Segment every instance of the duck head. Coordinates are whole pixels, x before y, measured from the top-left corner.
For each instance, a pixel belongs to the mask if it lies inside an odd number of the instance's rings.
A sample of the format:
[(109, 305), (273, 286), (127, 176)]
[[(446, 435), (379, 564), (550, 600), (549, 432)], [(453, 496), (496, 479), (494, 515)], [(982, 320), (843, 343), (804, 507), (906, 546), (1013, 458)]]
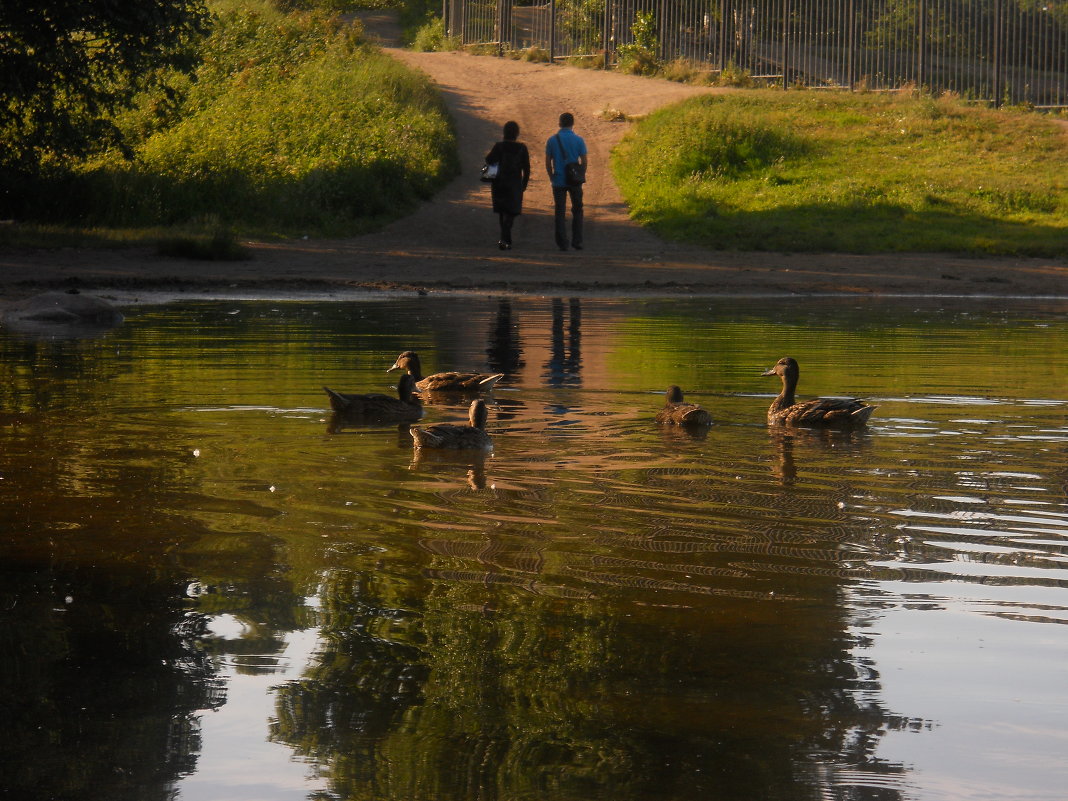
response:
[(412, 351), (405, 351), (398, 356), (395, 362), (387, 371), (388, 372), (395, 370), (404, 370), (414, 376), (421, 376), (421, 367), (418, 355)]
[(785, 380), (791, 380), (795, 381), (799, 375), (799, 369), (797, 361), (790, 357), (783, 357), (772, 367), (762, 373), (762, 376), (769, 376), (776, 375), (781, 377)]
[(668, 404), (683, 403), (684, 397), (681, 388), (675, 384), (668, 387), (666, 394), (666, 401)]

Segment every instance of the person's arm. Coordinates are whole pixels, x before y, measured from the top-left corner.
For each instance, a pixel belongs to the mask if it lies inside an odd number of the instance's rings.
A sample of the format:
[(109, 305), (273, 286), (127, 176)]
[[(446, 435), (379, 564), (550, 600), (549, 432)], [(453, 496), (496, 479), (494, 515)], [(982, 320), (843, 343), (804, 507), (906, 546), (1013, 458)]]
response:
[(545, 164), (548, 175), (551, 180), (555, 172), (552, 154), (547, 151)]

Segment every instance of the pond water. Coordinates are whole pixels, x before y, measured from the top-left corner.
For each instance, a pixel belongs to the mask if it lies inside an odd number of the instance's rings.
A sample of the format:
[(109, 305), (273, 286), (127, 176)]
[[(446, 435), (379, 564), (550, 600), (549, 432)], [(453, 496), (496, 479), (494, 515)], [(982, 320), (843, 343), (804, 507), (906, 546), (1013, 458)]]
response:
[[(412, 296), (327, 302), (192, 301), (130, 308), (124, 325), (93, 338), (65, 341), (0, 332), (0, 710), (0, 797), (77, 800), (507, 799), (648, 801), (658, 799), (1063, 799), (1068, 771), (1068, 302), (807, 299), (618, 300)], [(507, 373), (489, 402), (493, 455), (415, 458), (406, 425), (334, 425), (322, 389), (391, 392), (393, 358), (410, 347), (429, 369), (476, 368)], [(764, 413), (779, 385), (759, 374), (787, 353), (801, 362), (800, 395), (861, 395), (880, 407), (862, 433), (768, 430)], [(657, 426), (651, 420), (671, 382), (714, 413), (715, 425), (698, 433)], [(468, 400), (433, 397), (424, 421), (463, 420)]]

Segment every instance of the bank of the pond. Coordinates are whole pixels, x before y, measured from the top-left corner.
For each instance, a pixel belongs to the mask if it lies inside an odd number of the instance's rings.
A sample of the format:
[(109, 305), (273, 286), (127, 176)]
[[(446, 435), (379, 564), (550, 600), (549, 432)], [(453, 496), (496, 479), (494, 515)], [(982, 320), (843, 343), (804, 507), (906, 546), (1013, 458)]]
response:
[[(392, 49), (393, 56), (428, 74), (440, 88), (456, 128), (462, 173), (412, 214), (373, 234), (341, 240), (297, 239), (248, 243), (254, 258), (241, 262), (205, 262), (163, 258), (148, 249), (105, 250), (0, 250), (0, 296), (11, 299), (48, 289), (74, 286), (99, 291), (235, 292), (257, 290), (279, 295), (343, 290), (474, 291), (527, 293), (797, 295), (817, 293), (960, 296), (1068, 296), (1068, 262), (1056, 259), (964, 258), (946, 254), (884, 254), (868, 255), (715, 251), (692, 245), (666, 243), (632, 220), (608, 168), (609, 155), (629, 127), (602, 112), (613, 108), (631, 117), (647, 114), (666, 104), (714, 90), (619, 74), (451, 53), (421, 53)], [(586, 190), (586, 250), (560, 253), (553, 243), (551, 196), (543, 166), (544, 147), (564, 109), (572, 112), (589, 149), (591, 166)], [(506, 120), (516, 120), (531, 151), (535, 170), (515, 232), (515, 250), (497, 250), (497, 222), (490, 209), (488, 188), (477, 180), (479, 166)]]
[(378, 249), (365, 238), (332, 242), (314, 241), (253, 245), (255, 257), (251, 261), (219, 263), (163, 259), (144, 249), (116, 251), (85, 250), (0, 252), (0, 299), (11, 300), (49, 289), (75, 288), (129, 300), (148, 293), (161, 294), (231, 295), (250, 292), (278, 297), (355, 291), (386, 292), (467, 292), (610, 295), (669, 295), (673, 294), (799, 296), (818, 294), (969, 297), (1068, 297), (1068, 264), (1038, 259), (975, 259), (919, 254), (862, 256), (834, 254), (719, 253), (669, 245), (613, 255), (607, 245), (593, 244), (584, 252), (560, 253), (545, 247), (525, 253), (502, 253), (484, 246), (459, 252), (427, 247)]

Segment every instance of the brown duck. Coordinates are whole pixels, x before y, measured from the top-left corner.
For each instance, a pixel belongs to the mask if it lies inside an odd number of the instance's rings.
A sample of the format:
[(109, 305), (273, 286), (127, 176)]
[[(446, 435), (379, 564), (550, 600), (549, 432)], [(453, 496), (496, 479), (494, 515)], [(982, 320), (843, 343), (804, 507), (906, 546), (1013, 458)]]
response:
[(469, 425), (465, 426), (450, 424), (438, 424), (420, 428), (411, 428), (411, 434), (416, 448), (455, 449), (471, 449), (488, 450), (492, 448), (492, 440), (484, 429), (487, 421), (488, 413), (484, 400), (474, 400), (469, 411)]
[(494, 374), (447, 372), (437, 373), (426, 377), (422, 375), (419, 356), (414, 351), (406, 351), (400, 354), (392, 367), (388, 368), (387, 372), (397, 369), (405, 370), (414, 378), (417, 389), (421, 391), (432, 391), (446, 392), (467, 391), (472, 392), (489, 391), (504, 374)]
[(795, 402), (795, 392), (799, 376), (799, 366), (792, 357), (783, 357), (771, 368), (764, 372), (763, 376), (777, 375), (781, 377), (783, 388), (768, 409), (767, 422), (771, 425), (833, 425), (849, 427), (863, 426), (876, 408), (853, 398), (818, 398), (801, 402)]
[(415, 392), (415, 381), (412, 376), (405, 374), (398, 380), (397, 397), (381, 394), (355, 394), (341, 393), (324, 386), (334, 412), (347, 418), (359, 418), (398, 421), (417, 421), (422, 415), (422, 405)]
[(711, 414), (698, 405), (684, 402), (683, 393), (677, 385), (672, 385), (667, 388), (665, 406), (657, 412), (655, 418), (656, 422), (678, 425), (695, 426), (702, 425), (706, 426), (712, 424)]

